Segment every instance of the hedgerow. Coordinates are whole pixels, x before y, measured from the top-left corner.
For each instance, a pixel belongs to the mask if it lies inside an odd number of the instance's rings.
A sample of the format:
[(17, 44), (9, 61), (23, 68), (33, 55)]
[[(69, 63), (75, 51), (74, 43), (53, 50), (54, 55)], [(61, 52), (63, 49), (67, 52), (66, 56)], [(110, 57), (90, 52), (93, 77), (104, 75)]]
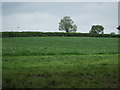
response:
[(120, 37), (120, 35), (116, 35), (115, 33), (115, 35), (109, 34), (99, 34), (85, 33), (71, 33), (57, 32), (2, 32), (2, 37), (36, 37), (49, 36), (68, 36), (73, 37), (71, 36), (78, 37), (113, 37), (117, 38)]

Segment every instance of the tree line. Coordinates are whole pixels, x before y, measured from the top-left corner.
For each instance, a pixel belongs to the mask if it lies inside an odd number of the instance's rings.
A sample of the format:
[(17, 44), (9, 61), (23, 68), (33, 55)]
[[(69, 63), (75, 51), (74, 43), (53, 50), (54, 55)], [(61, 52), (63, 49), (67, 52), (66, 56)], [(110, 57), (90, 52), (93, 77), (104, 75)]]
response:
[(61, 36), (74, 37), (110, 37), (119, 38), (120, 36), (120, 35), (114, 34), (102, 34), (88, 33), (72, 33), (58, 32), (2, 32), (2, 37), (36, 37), (49, 36), (58, 36), (63, 37)]
[[(74, 24), (72, 23), (74, 23), (72, 19), (68, 16), (64, 16), (66, 17), (62, 17), (64, 18), (60, 20), (62, 21), (59, 22), (59, 30), (67, 31), (66, 32), (66, 33), (71, 32), (76, 32), (77, 30), (77, 26)], [(89, 33), (96, 34), (104, 34), (104, 27), (101, 25), (94, 25), (91, 27), (91, 31), (90, 29)], [(120, 33), (120, 26), (117, 27), (117, 28), (119, 31)], [(111, 34), (116, 34), (113, 32), (111, 32)]]
[[(35, 37), (50, 36), (72, 36), (87, 37), (113, 37), (117, 38), (120, 37), (120, 33), (118, 35), (113, 32), (112, 32), (109, 34), (104, 34), (104, 27), (101, 25), (94, 25), (92, 26), (90, 31), (88, 32), (90, 33), (75, 33), (77, 30), (77, 25), (75, 25), (71, 18), (68, 16), (64, 16), (66, 17), (62, 17), (64, 18), (60, 20), (59, 25), (59, 30), (66, 31), (66, 33), (62, 32), (2, 32), (2, 34), (0, 34), (0, 37)], [(119, 32), (120, 32), (120, 26), (117, 27), (117, 28)], [(71, 32), (73, 33), (70, 33)]]

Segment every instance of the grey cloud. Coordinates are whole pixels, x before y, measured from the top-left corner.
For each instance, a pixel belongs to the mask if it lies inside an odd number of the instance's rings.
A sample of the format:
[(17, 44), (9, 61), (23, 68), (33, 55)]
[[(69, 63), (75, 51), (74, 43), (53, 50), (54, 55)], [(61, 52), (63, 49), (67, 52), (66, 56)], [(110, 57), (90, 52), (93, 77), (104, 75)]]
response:
[(34, 29), (40, 29), (44, 31), (48, 31), (46, 30), (53, 31), (58, 31), (58, 23), (62, 17), (66, 15), (70, 16), (78, 27), (78, 32), (88, 32), (90, 29), (91, 25), (96, 24), (103, 24), (101, 25), (105, 26), (105, 32), (108, 33), (112, 32), (113, 31), (117, 33), (117, 31), (115, 27), (117, 26), (118, 15), (117, 6), (117, 2), (73, 2), (66, 3), (64, 2), (46, 2), (36, 2), (32, 3), (28, 2), (11, 2), (7, 3), (3, 3), (3, 7), (2, 5), (3, 11), (3, 29), (6, 30), (8, 29), (15, 30), (17, 26), (21, 26), (21, 29), (29, 29), (27, 30)]

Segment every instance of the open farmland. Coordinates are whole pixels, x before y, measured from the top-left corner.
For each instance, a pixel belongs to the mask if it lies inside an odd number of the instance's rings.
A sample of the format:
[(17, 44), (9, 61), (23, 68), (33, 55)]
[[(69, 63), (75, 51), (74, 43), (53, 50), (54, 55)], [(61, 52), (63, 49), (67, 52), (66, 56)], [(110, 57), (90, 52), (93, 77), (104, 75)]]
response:
[(118, 54), (119, 56), (118, 49), (118, 38), (109, 38), (81, 37), (17, 37), (11, 38), (3, 38), (2, 45), (2, 53), (3, 57), (2, 61), (3, 65), (3, 87), (20, 88), (107, 88), (109, 87), (114, 88), (118, 86)]

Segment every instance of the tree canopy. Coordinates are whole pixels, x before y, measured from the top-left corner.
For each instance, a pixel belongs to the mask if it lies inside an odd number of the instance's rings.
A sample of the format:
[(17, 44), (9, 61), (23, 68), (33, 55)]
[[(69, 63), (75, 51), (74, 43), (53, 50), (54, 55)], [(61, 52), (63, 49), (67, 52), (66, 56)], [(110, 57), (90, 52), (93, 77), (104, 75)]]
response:
[(112, 32), (109, 34), (114, 35), (115, 35), (115, 32)]
[(120, 30), (120, 25), (116, 28), (119, 30)]
[(120, 24), (117, 28), (118, 30), (118, 34), (120, 34)]
[(103, 34), (104, 27), (101, 25), (94, 25), (90, 28), (92, 29), (88, 32), (90, 33)]
[(68, 16), (64, 16), (66, 17), (62, 17), (64, 18), (60, 20), (62, 21), (59, 22), (59, 30), (63, 30), (67, 32), (67, 33), (70, 32), (76, 32), (77, 28), (78, 27), (74, 24), (72, 23), (74, 23), (70, 17)]

